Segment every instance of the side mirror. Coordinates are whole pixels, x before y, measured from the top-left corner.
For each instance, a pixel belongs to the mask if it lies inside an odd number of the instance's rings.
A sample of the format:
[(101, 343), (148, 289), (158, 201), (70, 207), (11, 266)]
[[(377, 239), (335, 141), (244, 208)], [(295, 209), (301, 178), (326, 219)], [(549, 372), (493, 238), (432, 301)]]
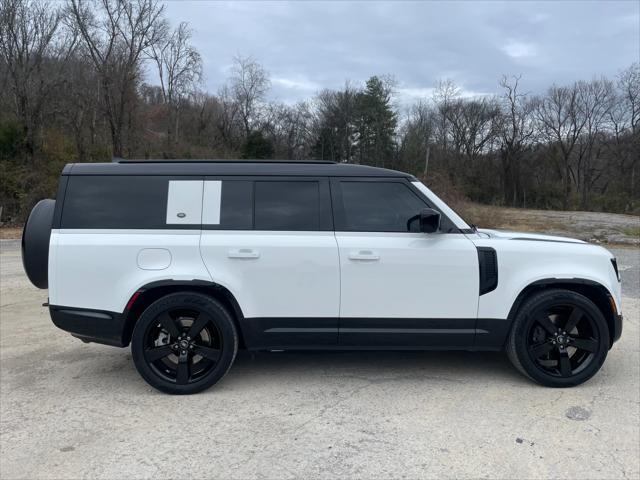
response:
[(432, 233), (436, 232), (440, 229), (441, 215), (438, 211), (430, 208), (426, 208), (420, 212), (420, 231), (426, 233)]

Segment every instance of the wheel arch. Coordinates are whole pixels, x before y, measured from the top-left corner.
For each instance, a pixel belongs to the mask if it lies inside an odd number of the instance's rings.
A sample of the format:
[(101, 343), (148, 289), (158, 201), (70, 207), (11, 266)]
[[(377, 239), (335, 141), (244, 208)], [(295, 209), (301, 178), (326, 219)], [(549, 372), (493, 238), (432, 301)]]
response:
[(125, 315), (123, 337), (124, 347), (130, 343), (136, 322), (147, 307), (160, 298), (172, 293), (183, 292), (194, 292), (207, 295), (223, 304), (230, 312), (237, 329), (239, 338), (239, 348), (246, 348), (242, 326), (243, 313), (234, 295), (225, 287), (216, 283), (202, 280), (183, 281), (171, 280), (163, 280), (155, 281), (138, 288), (129, 301), (123, 315)]
[(577, 278), (565, 279), (549, 278), (535, 281), (531, 283), (521, 290), (511, 307), (508, 317), (512, 325), (516, 314), (523, 302), (533, 294), (542, 291), (552, 288), (559, 288), (575, 292), (584, 296), (593, 302), (603, 315), (609, 328), (610, 348), (616, 338), (616, 318), (618, 314), (613, 297), (609, 290), (603, 285), (593, 280)]

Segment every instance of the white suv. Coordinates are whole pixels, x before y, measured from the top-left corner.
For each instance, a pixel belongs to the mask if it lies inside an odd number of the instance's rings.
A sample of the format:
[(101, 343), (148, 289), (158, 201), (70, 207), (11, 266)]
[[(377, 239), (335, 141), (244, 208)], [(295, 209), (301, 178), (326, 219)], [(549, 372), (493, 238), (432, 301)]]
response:
[(57, 200), (43, 200), (33, 209), (23, 232), (23, 264), (35, 286), (49, 289), (49, 309), (54, 324), (84, 341), (124, 347), (131, 344), (135, 366), (147, 383), (167, 393), (194, 393), (215, 384), (228, 371), (239, 347), (250, 350), (337, 349), (429, 349), (506, 350), (516, 368), (543, 385), (561, 387), (581, 384), (596, 373), (622, 330), (621, 291), (615, 258), (605, 249), (577, 240), (539, 235), (480, 230), (470, 226), (420, 182), (409, 174), (365, 166), (323, 162), (123, 161), (115, 163), (66, 165), (61, 175)]

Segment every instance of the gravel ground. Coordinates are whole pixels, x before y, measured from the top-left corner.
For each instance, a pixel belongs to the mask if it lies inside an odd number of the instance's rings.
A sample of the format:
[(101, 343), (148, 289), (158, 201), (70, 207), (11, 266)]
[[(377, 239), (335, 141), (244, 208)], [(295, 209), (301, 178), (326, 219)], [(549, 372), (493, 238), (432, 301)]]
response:
[(638, 298), (640, 250), (616, 250), (623, 276), (625, 325), (622, 339), (613, 347), (601, 372), (589, 382), (573, 389), (555, 390), (536, 386), (517, 373), (502, 354), (451, 352), (403, 353), (317, 353), (241, 354), (227, 377), (218, 386), (196, 396), (178, 397), (160, 394), (146, 385), (134, 370), (129, 350), (82, 343), (54, 327), (42, 305), (47, 293), (31, 286), (22, 273), (18, 242), (0, 241), (0, 478), (160, 478), (177, 477), (260, 478), (333, 477), (362, 478), (470, 477), (499, 478), (640, 478), (640, 302)]
[(516, 208), (509, 208), (470, 203), (472, 204), (462, 204), (458, 207), (465, 217), (480, 227), (493, 228), (516, 231), (543, 232), (553, 235), (567, 236), (597, 243), (624, 245), (640, 247), (640, 216), (599, 212), (535, 210)]

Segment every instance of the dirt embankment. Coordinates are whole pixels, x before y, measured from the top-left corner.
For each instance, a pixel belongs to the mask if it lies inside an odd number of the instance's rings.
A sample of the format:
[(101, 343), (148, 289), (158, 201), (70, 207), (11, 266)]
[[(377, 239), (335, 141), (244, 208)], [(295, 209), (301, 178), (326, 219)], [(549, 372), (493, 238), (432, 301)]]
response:
[(22, 228), (14, 227), (0, 227), (0, 239), (17, 239), (21, 238), (22, 232)]
[(634, 246), (640, 246), (640, 216), (597, 212), (536, 210), (509, 208), (482, 205), (470, 203), (464, 203), (457, 208), (465, 218), (480, 227), (510, 230), (536, 232), (571, 237), (593, 242)]

